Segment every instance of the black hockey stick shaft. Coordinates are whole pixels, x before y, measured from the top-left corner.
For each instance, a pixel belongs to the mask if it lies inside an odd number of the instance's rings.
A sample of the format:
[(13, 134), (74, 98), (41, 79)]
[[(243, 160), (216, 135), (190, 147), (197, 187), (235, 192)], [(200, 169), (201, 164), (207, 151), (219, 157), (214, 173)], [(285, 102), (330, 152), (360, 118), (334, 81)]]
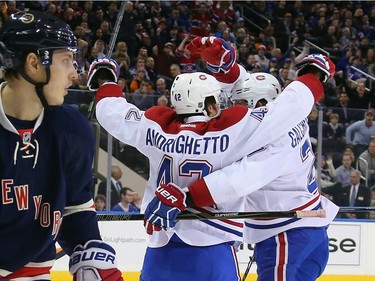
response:
[[(119, 11), (118, 16), (116, 20), (112, 35), (110, 39), (110, 41), (108, 45), (108, 51), (106, 55), (107, 57), (111, 57), (118, 35), (120, 27), (123, 17), (125, 9), (125, 5), (127, 1), (122, 1), (121, 4)], [(95, 109), (95, 97), (94, 95), (93, 101), (90, 102), (88, 109), (88, 120), (90, 120), (91, 121), (94, 115)]]
[[(295, 218), (318, 217), (325, 217), (325, 210), (312, 210), (310, 211), (287, 211), (265, 212), (230, 212), (208, 213), (189, 213), (185, 212), (178, 215), (177, 218), (179, 220), (209, 220), (216, 219), (220, 220), (231, 219), (259, 218), (267, 219), (282, 218)], [(97, 215), (97, 221), (135, 221), (144, 219), (144, 214), (134, 214), (112, 213), (107, 214), (101, 213)]]

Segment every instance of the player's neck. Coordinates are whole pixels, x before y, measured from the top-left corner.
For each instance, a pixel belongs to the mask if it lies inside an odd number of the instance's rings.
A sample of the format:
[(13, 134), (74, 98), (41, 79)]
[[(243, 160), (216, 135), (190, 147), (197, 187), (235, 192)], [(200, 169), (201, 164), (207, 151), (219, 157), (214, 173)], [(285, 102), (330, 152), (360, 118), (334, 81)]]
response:
[(43, 109), (41, 102), (36, 93), (33, 85), (26, 83), (24, 83), (18, 80), (13, 80), (5, 85), (1, 92), (2, 102), (5, 114), (21, 120), (35, 120), (41, 113)]

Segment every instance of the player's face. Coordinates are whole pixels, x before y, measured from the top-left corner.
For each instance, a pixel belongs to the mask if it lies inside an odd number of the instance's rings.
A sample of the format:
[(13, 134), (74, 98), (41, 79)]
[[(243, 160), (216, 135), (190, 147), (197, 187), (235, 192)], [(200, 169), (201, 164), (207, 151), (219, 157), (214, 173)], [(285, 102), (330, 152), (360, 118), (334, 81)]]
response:
[(64, 102), (64, 97), (67, 93), (67, 89), (72, 85), (74, 79), (77, 78), (77, 73), (73, 63), (73, 52), (66, 50), (56, 50), (53, 54), (52, 65), (51, 63), (50, 70), (51, 74), (49, 83), (44, 87), (44, 94), (48, 104), (52, 106), (60, 105)]

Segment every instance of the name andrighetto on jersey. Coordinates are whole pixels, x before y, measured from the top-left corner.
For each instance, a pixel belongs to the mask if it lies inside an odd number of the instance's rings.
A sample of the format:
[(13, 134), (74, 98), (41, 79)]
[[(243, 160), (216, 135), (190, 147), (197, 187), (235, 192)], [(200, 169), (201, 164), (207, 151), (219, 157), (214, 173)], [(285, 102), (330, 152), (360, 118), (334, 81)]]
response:
[(288, 134), (291, 139), (291, 145), (293, 148), (297, 146), (303, 139), (308, 129), (308, 120), (307, 118), (303, 120), (289, 131)]
[(152, 129), (148, 129), (146, 136), (146, 145), (155, 147), (167, 153), (173, 153), (192, 154), (196, 155), (205, 154), (210, 154), (221, 153), (227, 150), (229, 146), (229, 136), (225, 134), (219, 136), (195, 138), (190, 136), (181, 135), (174, 138), (169, 138), (160, 133)]

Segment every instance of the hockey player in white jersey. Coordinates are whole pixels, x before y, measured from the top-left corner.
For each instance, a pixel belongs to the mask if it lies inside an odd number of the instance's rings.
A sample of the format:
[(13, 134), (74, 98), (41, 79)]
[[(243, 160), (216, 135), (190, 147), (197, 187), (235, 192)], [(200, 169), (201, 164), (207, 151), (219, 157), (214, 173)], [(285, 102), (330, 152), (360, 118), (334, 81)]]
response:
[[(314, 102), (323, 94), (323, 88), (317, 77), (301, 78), (290, 86), (289, 91), (284, 91), (276, 101), (268, 105), (260, 115), (267, 114), (260, 123), (259, 112), (253, 113), (247, 107), (237, 106), (220, 111), (218, 105), (222, 88), (212, 76), (204, 73), (180, 74), (175, 80), (172, 87), (172, 103), (175, 109), (156, 106), (144, 112), (126, 102), (119, 87), (110, 79), (100, 86), (96, 94), (97, 103), (96, 114), (98, 121), (108, 132), (121, 141), (135, 147), (150, 159), (150, 173), (142, 205), (142, 213), (155, 198), (156, 187), (173, 181), (182, 186), (187, 186), (196, 180), (237, 160), (260, 148), (266, 143), (274, 141), (308, 115)], [(242, 241), (242, 223), (231, 220), (226, 221), (180, 221), (172, 230), (155, 232), (153, 225), (146, 222), (147, 231), (152, 234), (142, 270), (141, 280), (210, 280), (221, 281), (240, 280), (235, 257), (231, 244), (235, 241)], [(112, 73), (116, 73), (117, 65), (112, 59), (100, 58), (92, 63), (89, 73), (89, 81), (95, 82), (95, 71), (107, 67)], [(234, 210), (242, 200), (235, 200), (231, 202), (197, 209), (189, 208), (189, 212), (216, 212)], [(241, 79), (239, 68), (235, 61), (234, 51), (225, 45), (221, 55), (227, 64), (221, 71), (237, 67), (237, 80)], [(296, 121), (288, 116), (291, 109), (295, 110)], [(175, 208), (184, 209), (183, 203)], [(166, 194), (160, 189), (157, 195)], [(302, 88), (297, 94), (295, 88)], [(229, 53), (229, 61), (225, 60)], [(173, 190), (169, 191), (178, 196)], [(199, 265), (210, 265), (205, 267)]]
[[(199, 207), (220, 204), (224, 202), (234, 200), (247, 195), (245, 202), (246, 211), (278, 211), (326, 209), (327, 218), (255, 220), (246, 220), (244, 227), (244, 241), (248, 243), (256, 243), (255, 254), (258, 270), (258, 281), (292, 281), (297, 280), (309, 281), (316, 280), (322, 273), (327, 263), (329, 254), (326, 227), (333, 220), (339, 208), (320, 194), (314, 176), (314, 157), (309, 140), (309, 135), (307, 119), (302, 119), (296, 126), (291, 126), (289, 131), (279, 139), (238, 162), (215, 172), (181, 190), (175, 184), (163, 185), (159, 189), (177, 191), (181, 192), (179, 205), (187, 204), (188, 207)], [(308, 73), (321, 72), (323, 84), (334, 71), (334, 66), (329, 59), (321, 55), (315, 54), (309, 56), (297, 65), (299, 78)], [(261, 97), (268, 101), (273, 99), (272, 93), (268, 95), (257, 85), (246, 81), (231, 94), (233, 99), (246, 102), (248, 106), (255, 105)], [(176, 223), (157, 210), (153, 209), (148, 217), (149, 222), (166, 229)], [(161, 199), (159, 204), (165, 213), (168, 209), (167, 205), (175, 207), (166, 200)], [(178, 214), (178, 209), (174, 214), (174, 219)], [(253, 110), (261, 112), (263, 108)]]

